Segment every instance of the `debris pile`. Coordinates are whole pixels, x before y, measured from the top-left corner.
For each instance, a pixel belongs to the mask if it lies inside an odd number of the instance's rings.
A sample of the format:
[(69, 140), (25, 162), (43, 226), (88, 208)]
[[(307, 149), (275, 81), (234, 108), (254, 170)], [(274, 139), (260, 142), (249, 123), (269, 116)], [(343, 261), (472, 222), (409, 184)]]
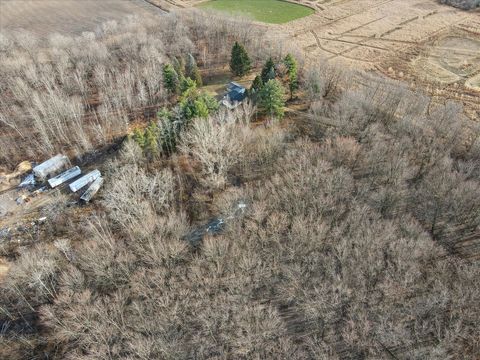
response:
[(19, 185), (20, 188), (25, 188), (32, 187), (36, 184), (35, 177), (33, 173), (31, 173), (24, 178)]
[(13, 182), (17, 179), (24, 175), (32, 170), (32, 164), (28, 161), (24, 161), (18, 165), (12, 173), (8, 173), (7, 170), (0, 166), (0, 192), (8, 190), (14, 186)]
[(183, 237), (184, 240), (188, 242), (193, 246), (196, 247), (200, 245), (205, 236), (210, 235), (217, 235), (221, 234), (224, 230), (227, 223), (231, 221), (244, 215), (247, 208), (247, 204), (243, 201), (240, 201), (230, 210), (229, 214), (225, 214), (225, 216), (213, 218), (205, 224), (200, 226)]

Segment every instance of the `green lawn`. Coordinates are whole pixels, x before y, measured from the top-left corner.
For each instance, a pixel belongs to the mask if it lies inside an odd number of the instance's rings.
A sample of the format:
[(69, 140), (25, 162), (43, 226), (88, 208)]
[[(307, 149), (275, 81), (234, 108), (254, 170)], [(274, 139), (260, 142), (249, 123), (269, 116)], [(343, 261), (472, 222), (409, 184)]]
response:
[(247, 17), (257, 21), (268, 23), (279, 24), (284, 23), (313, 14), (314, 10), (308, 7), (279, 0), (212, 0), (198, 5), (199, 8), (217, 10)]

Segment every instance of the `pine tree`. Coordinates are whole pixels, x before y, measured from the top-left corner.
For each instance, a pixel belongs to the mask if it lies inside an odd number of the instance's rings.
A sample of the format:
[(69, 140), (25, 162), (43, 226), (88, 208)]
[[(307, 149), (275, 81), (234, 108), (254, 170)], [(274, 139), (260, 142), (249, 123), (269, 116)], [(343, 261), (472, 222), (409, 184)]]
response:
[(185, 76), (195, 81), (198, 87), (201, 87), (203, 84), (202, 78), (200, 73), (195, 59), (190, 53), (187, 58), (186, 69)]
[(133, 137), (133, 139), (140, 147), (143, 150), (145, 146), (145, 135), (143, 130), (138, 128), (136, 128), (133, 133), (132, 139)]
[(268, 80), (272, 80), (276, 78), (276, 72), (275, 67), (270, 67), (270, 69), (267, 75), (267, 78)]
[(249, 95), (255, 102), (258, 98), (259, 94), (261, 91), (264, 85), (260, 76), (258, 75), (257, 75), (254, 80), (251, 86)]
[(272, 58), (270, 57), (265, 64), (262, 70), (261, 75), (262, 82), (265, 84), (270, 80), (272, 80), (276, 78), (276, 71), (275, 64)]
[(166, 108), (162, 108), (157, 114), (157, 119), (159, 148), (163, 154), (167, 155), (171, 155), (176, 149), (179, 136), (183, 126), (183, 122), (179, 119), (179, 114), (176, 107), (173, 112)]
[(182, 96), (180, 103), (180, 107), (183, 118), (188, 121), (194, 118), (206, 118), (211, 113), (218, 110), (218, 102), (215, 98), (210, 95), (205, 93), (200, 93), (197, 89), (192, 89), (192, 90), (185, 92)]
[(289, 54), (284, 58), (284, 63), (288, 70), (287, 75), (288, 73), (289, 86), (290, 94), (290, 98), (293, 99), (294, 93), (299, 88), (298, 81), (298, 65), (296, 59), (290, 54)]
[(260, 108), (272, 117), (282, 118), (284, 115), (285, 102), (284, 97), (284, 90), (282, 86), (278, 80), (273, 79), (268, 81), (264, 86), (260, 93), (259, 98), (259, 104)]
[(251, 67), (251, 61), (244, 47), (237, 42), (233, 46), (231, 55), (230, 68), (233, 74), (237, 76), (241, 77), (245, 75), (250, 71)]
[(172, 113), (167, 107), (163, 107), (162, 109), (157, 112), (157, 118), (160, 120), (169, 119), (172, 117)]
[(197, 88), (197, 82), (188, 77), (184, 78), (181, 80), (180, 85), (180, 90), (182, 94), (183, 94)]
[(179, 90), (179, 76), (171, 64), (165, 64), (163, 70), (163, 75), (164, 87), (172, 94), (177, 94)]
[(173, 66), (179, 77), (185, 76), (185, 74), (186, 68), (184, 59), (181, 56), (180, 58), (176, 57), (175, 56), (172, 62)]
[(151, 122), (149, 126), (146, 129), (144, 135), (145, 143), (144, 147), (144, 151), (151, 156), (155, 156), (157, 155), (159, 150), (158, 141), (158, 127), (155, 122)]

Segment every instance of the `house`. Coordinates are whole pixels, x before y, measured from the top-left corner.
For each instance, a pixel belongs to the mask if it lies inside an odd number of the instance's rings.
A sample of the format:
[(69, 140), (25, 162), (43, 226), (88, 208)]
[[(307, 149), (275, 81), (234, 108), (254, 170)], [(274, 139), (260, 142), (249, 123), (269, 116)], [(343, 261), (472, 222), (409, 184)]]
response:
[(221, 104), (230, 109), (234, 109), (244, 101), (247, 96), (246, 88), (239, 84), (235, 82), (230, 82), (227, 87), (227, 92), (221, 102)]

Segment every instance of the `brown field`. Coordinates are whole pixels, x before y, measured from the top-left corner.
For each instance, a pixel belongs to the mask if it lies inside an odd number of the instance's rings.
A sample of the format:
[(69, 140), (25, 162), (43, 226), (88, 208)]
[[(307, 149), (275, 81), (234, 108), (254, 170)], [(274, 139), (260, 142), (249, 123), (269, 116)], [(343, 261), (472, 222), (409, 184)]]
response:
[(467, 83), (480, 69), (480, 40), (466, 37), (456, 36), (449, 36), (440, 39), (430, 46), (424, 55), (417, 58), (414, 63), (414, 67), (419, 75), (423, 75), (431, 80), (449, 84), (459, 82), (463, 80)]
[(304, 3), (317, 4), (317, 13), (311, 17), (288, 24), (285, 28), (311, 58), (322, 57), (358, 68), (376, 71), (395, 79), (402, 80), (425, 89), (433, 95), (445, 96), (464, 102), (471, 117), (478, 117), (480, 105), (479, 91), (480, 57), (480, 12), (466, 12), (439, 4), (432, 0), (362, 0), (358, 1), (346, 0), (333, 0), (331, 1), (299, 1)]
[(71, 34), (78, 34), (85, 31), (92, 31), (105, 22), (111, 20), (119, 20), (129, 15), (148, 16), (162, 11), (144, 0), (0, 0), (0, 30), (17, 30), (24, 29), (32, 32), (39, 36), (47, 36), (51, 33), (56, 32)]

